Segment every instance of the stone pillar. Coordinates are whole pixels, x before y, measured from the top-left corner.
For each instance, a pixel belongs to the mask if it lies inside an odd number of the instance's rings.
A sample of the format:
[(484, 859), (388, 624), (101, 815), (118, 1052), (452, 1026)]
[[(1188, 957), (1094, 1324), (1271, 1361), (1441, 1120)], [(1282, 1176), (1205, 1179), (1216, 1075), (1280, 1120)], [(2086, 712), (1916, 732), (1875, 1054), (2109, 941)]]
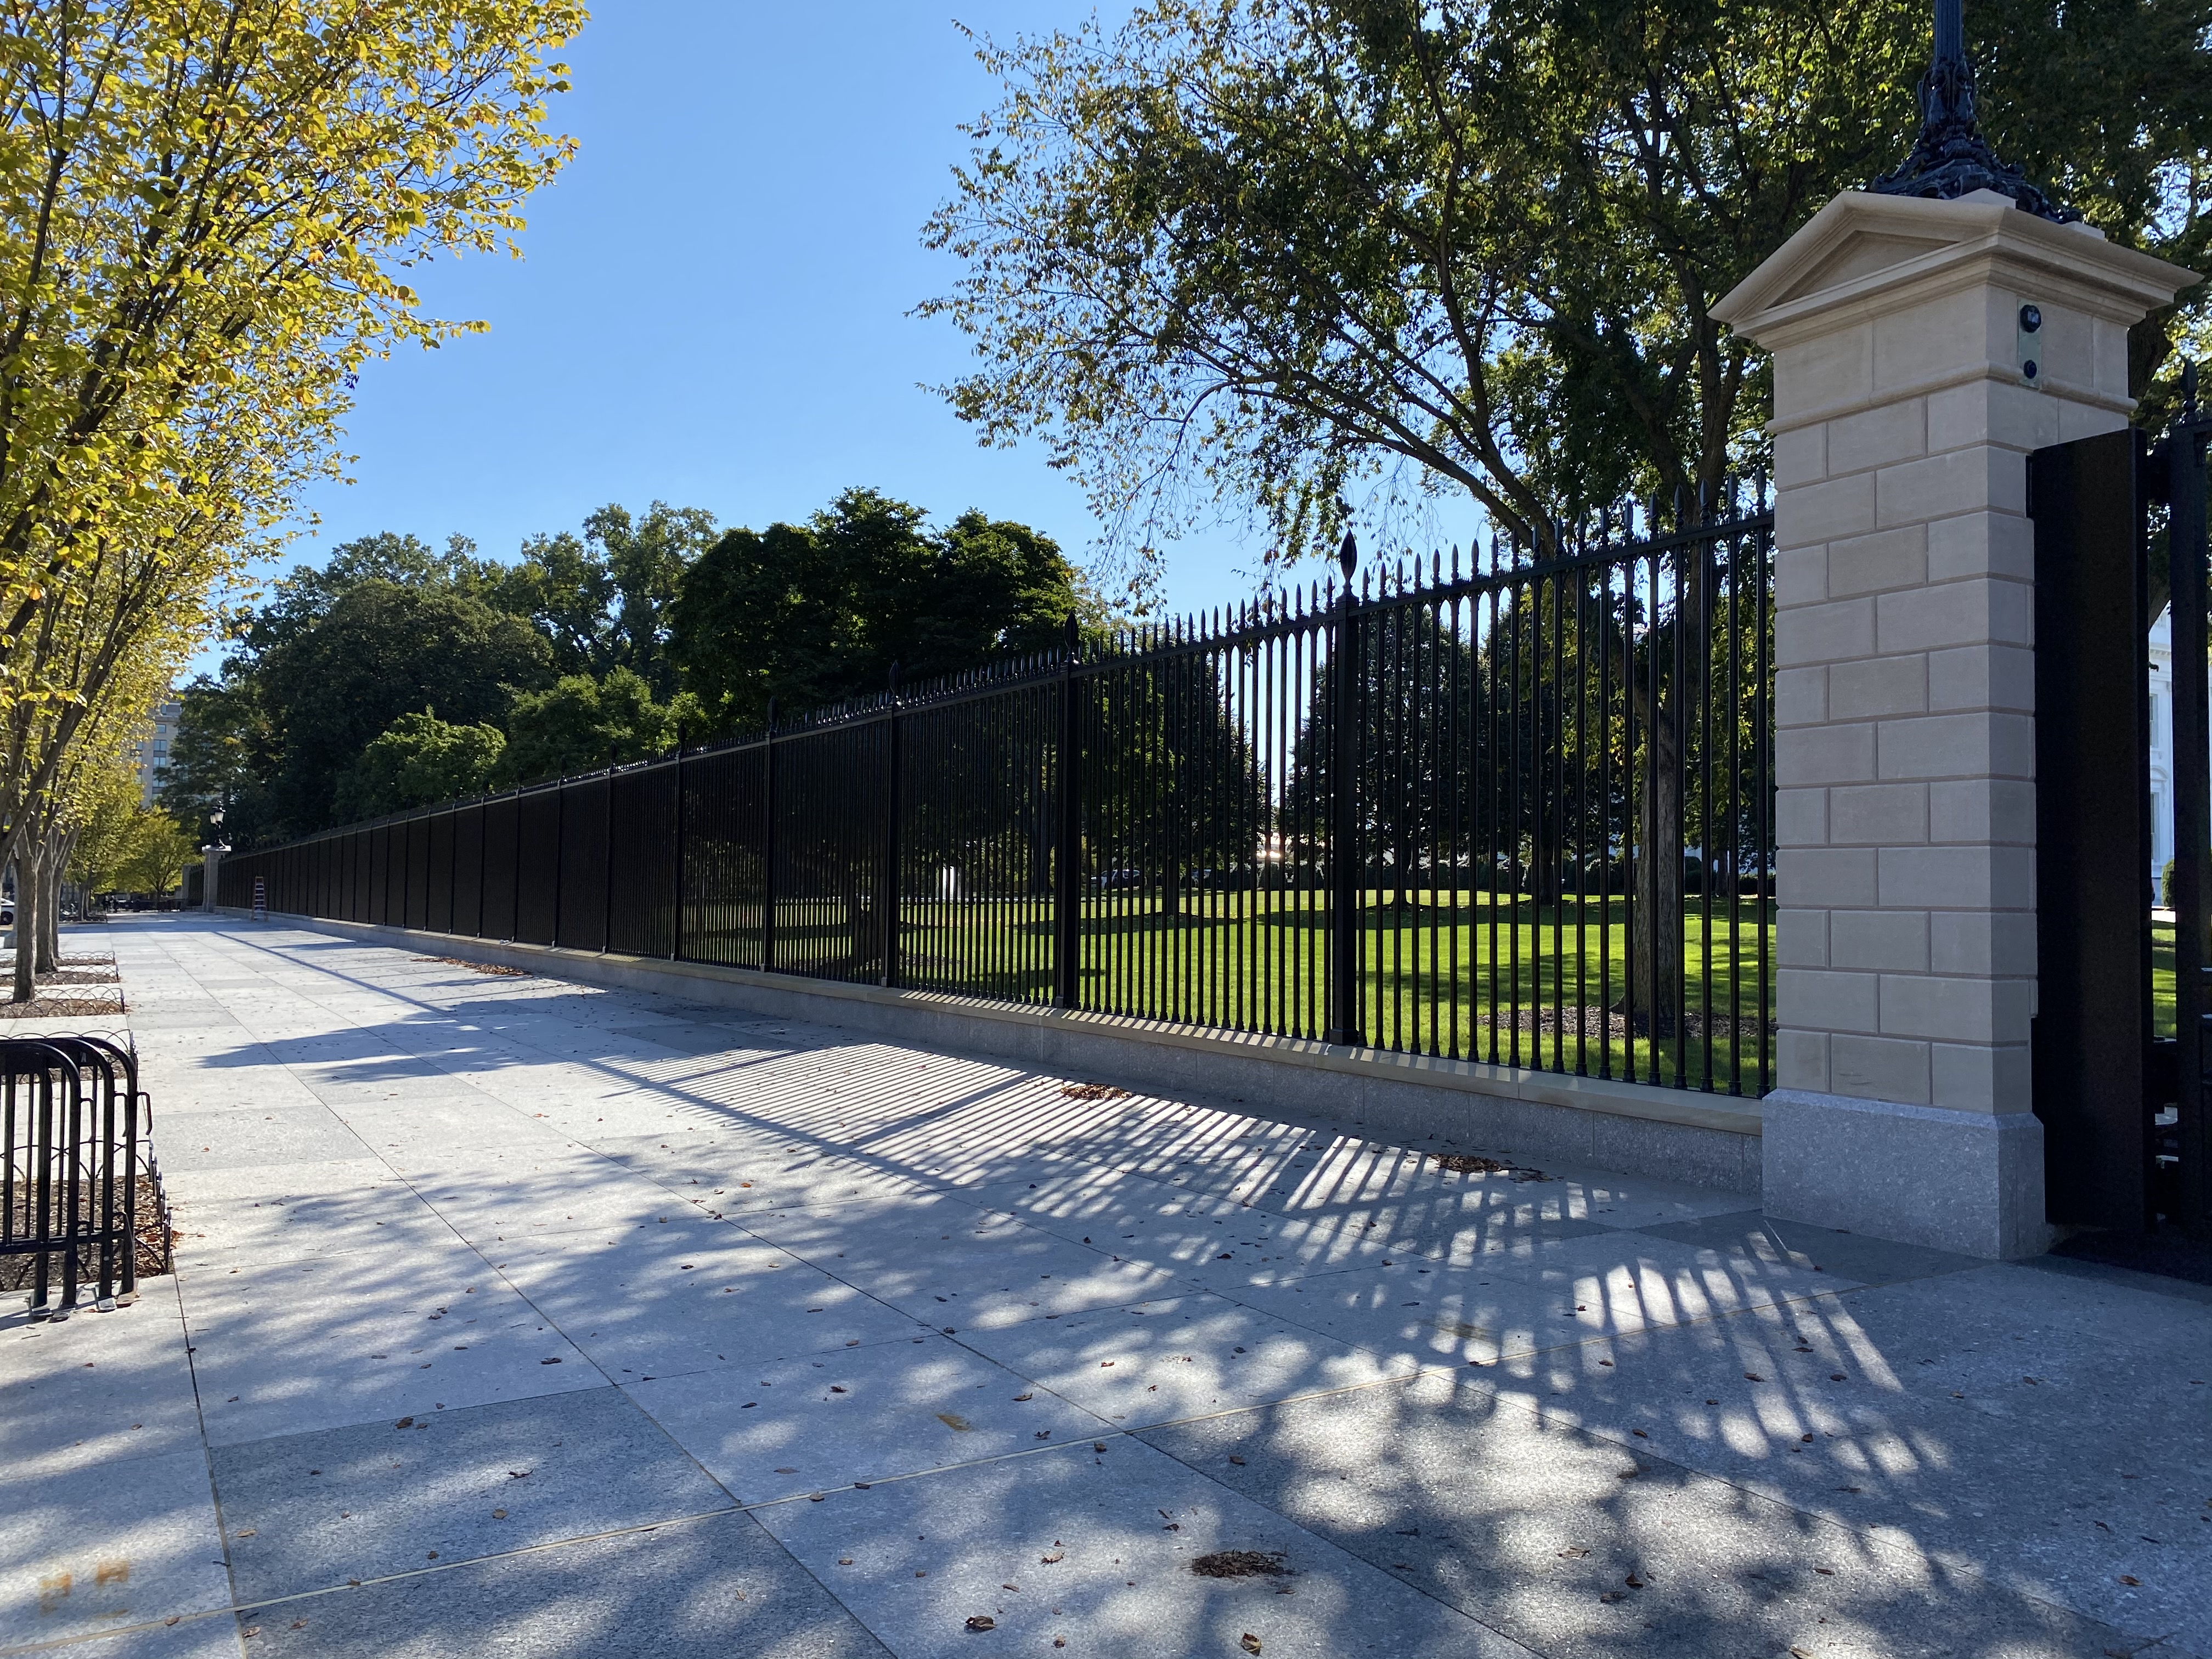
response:
[(211, 913), (217, 908), (217, 883), (222, 857), (231, 850), (228, 845), (219, 842), (203, 845), (204, 864), (204, 885), (202, 908)]
[(1775, 474), (1779, 1089), (1765, 1101), (1764, 1200), (1771, 1215), (1999, 1259), (2045, 1249), (2041, 1127), (2031, 1111), (2029, 1027), (2035, 1008), (2033, 541), (2025, 501), (2026, 455), (2035, 447), (2120, 428), (2130, 417), (2125, 331), (2194, 276), (2078, 226), (2053, 225), (1990, 191), (1950, 202), (1850, 192), (1838, 196), (1713, 309), (1772, 355)]

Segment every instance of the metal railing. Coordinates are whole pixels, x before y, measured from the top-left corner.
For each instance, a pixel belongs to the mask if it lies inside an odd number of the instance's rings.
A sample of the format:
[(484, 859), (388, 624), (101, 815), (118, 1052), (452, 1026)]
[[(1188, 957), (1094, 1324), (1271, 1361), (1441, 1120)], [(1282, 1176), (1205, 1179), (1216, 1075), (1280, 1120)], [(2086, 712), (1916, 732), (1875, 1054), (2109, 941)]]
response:
[(1068, 643), (1062, 651), (827, 710), (715, 748), (352, 827), (224, 860), (220, 902), (240, 907), (261, 881), (272, 911), (951, 993), (1735, 1094), (1764, 1094), (1772, 1079), (1772, 533), (1762, 490), (1703, 515), (1612, 512), (1549, 537), (1542, 557), (1501, 540), (1466, 571), (1455, 555), (1355, 574), (1348, 538), (1343, 580), (1227, 612)]
[(150, 1162), (143, 1158), (149, 1106), (138, 1087), (135, 1053), (106, 1038), (82, 1034), (0, 1040), (0, 1264), (22, 1259), (27, 1305), (33, 1318), (64, 1319), (79, 1306), (81, 1288), (93, 1289), (94, 1304), (104, 1310), (137, 1292), (140, 1181), (152, 1178)]

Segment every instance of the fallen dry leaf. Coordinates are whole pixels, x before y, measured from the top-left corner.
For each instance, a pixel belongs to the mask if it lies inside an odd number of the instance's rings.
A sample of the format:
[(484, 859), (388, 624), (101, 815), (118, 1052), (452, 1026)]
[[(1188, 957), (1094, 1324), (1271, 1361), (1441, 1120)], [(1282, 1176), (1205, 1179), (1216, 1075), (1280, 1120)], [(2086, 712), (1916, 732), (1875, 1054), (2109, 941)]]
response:
[(1287, 1572), (1285, 1552), (1261, 1552), (1243, 1550), (1220, 1551), (1196, 1558), (1189, 1565), (1194, 1574), (1203, 1577), (1225, 1578), (1256, 1576), (1281, 1576)]
[(1065, 1559), (1065, 1550), (1055, 1549), (1043, 1553), (1040, 1558), (1041, 1563), (1048, 1565), (1056, 1564)]
[(2140, 1587), (2141, 1583), (2140, 1579), (2131, 1575), (2124, 1574), (2119, 1576), (2119, 1582), (2124, 1584), (2134, 1587)]
[(1118, 1086), (1099, 1083), (1064, 1085), (1060, 1091), (1064, 1097), (1083, 1100), (1119, 1099), (1130, 1097), (1128, 1091)]
[(978, 1615), (969, 1616), (965, 1622), (965, 1628), (971, 1632), (988, 1632), (995, 1629), (995, 1620), (990, 1615)]
[(1262, 1644), (1261, 1638), (1255, 1634), (1248, 1632), (1241, 1635), (1239, 1645), (1249, 1654), (1257, 1655), (1262, 1651)]

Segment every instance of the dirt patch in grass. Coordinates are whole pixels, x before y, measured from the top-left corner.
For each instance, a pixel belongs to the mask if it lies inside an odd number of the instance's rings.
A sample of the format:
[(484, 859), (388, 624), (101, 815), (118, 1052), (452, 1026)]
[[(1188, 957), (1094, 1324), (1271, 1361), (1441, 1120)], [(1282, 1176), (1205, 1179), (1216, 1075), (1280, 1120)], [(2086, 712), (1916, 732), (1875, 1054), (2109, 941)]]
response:
[(1218, 1578), (1285, 1575), (1289, 1571), (1285, 1565), (1285, 1553), (1228, 1550), (1200, 1556), (1190, 1562), (1190, 1570), (1198, 1576)]
[[(1589, 1041), (1624, 1040), (1632, 1036), (1632, 1022), (1626, 1013), (1592, 1006), (1525, 1007), (1512, 1014), (1504, 1011), (1478, 1015), (1476, 1024), (1504, 1030), (1515, 1028), (1542, 1036), (1580, 1037)], [(1701, 1010), (1693, 1006), (1686, 1012), (1683, 1030), (1687, 1037), (1753, 1041), (1763, 1032), (1771, 1037), (1778, 1032), (1778, 1022), (1715, 1012), (1709, 1027)], [(1633, 1036), (1649, 1038), (1649, 1015), (1638, 1014), (1633, 1022)], [(1672, 1040), (1670, 1033), (1662, 1035), (1662, 1042)]]

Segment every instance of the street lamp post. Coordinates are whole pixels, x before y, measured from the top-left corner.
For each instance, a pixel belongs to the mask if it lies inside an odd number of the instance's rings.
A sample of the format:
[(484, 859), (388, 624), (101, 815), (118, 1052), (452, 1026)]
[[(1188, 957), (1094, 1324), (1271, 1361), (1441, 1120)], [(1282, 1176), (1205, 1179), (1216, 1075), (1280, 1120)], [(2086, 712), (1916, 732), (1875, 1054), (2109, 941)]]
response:
[(2008, 197), (2022, 210), (2054, 222), (2074, 222), (2083, 217), (2077, 210), (2057, 204), (2022, 173), (1998, 159), (1979, 131), (1975, 106), (1974, 70), (1964, 43), (1962, 0), (1936, 0), (1933, 58), (1917, 89), (1923, 125), (1911, 152), (1899, 167), (1872, 182), (1872, 192), (1953, 200), (1984, 189)]
[(204, 857), (203, 909), (211, 913), (217, 908), (217, 881), (221, 859), (233, 849), (222, 838), (222, 827), (225, 814), (223, 809), (219, 807), (210, 813), (209, 818), (212, 840), (201, 847)]

